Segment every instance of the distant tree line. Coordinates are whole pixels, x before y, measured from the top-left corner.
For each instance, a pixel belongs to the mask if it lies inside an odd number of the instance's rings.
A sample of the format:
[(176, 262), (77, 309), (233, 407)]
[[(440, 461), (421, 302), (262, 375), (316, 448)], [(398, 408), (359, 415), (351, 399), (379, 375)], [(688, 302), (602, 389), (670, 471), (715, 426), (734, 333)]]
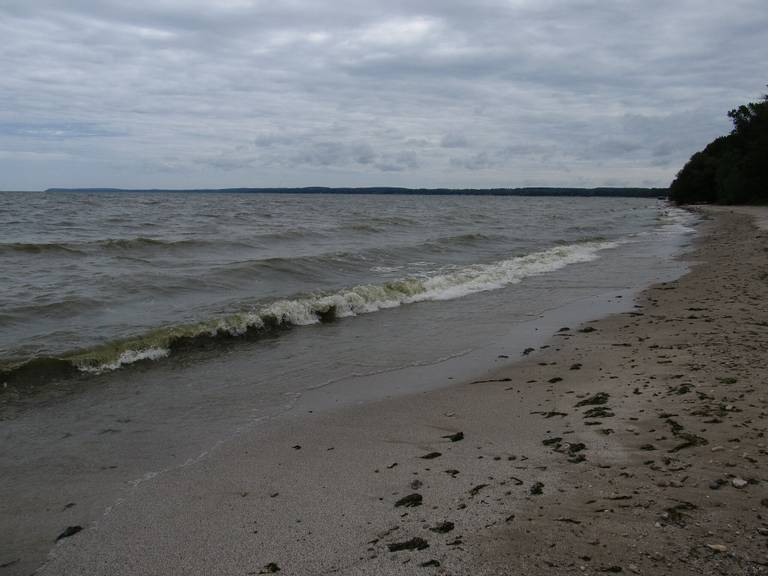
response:
[(131, 189), (109, 188), (48, 188), (45, 192), (124, 193), (205, 193), (254, 194), (343, 194), (366, 195), (410, 195), (473, 196), (563, 196), (586, 197), (641, 197), (650, 198), (667, 196), (667, 188), (638, 188), (620, 187), (575, 188), (539, 187), (479, 189), (418, 188), (378, 187), (351, 188), (347, 187), (311, 187), (289, 188), (237, 188), (215, 189)]
[(740, 106), (727, 114), (733, 121), (733, 129), (729, 135), (716, 138), (701, 151), (695, 153), (680, 171), (670, 186), (670, 199), (678, 203), (768, 204), (768, 94), (759, 101)]

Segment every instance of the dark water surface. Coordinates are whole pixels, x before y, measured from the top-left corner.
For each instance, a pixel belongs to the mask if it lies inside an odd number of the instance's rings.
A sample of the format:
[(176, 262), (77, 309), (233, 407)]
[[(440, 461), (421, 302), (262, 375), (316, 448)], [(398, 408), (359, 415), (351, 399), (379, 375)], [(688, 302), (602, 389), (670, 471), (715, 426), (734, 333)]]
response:
[[(685, 218), (653, 200), (597, 198), (427, 197), (213, 194), (1, 193), (0, 202), (0, 367), (8, 371), (32, 360), (59, 358), (81, 371), (100, 372), (145, 359), (159, 359), (200, 339), (254, 336), (270, 328), (314, 324), (326, 319), (353, 316), (425, 301), (441, 301), (508, 287), (571, 265), (591, 261), (650, 235), (671, 234)], [(430, 317), (450, 314), (452, 306), (431, 308)]]

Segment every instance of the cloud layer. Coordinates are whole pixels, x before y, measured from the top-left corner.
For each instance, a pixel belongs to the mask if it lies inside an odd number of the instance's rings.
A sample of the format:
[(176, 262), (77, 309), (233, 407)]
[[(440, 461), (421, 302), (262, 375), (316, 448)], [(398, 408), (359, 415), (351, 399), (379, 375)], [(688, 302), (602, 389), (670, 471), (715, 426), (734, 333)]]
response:
[(379, 185), (471, 187), (541, 185), (666, 185), (690, 154), (730, 128), (725, 111), (762, 94), (768, 77), (763, 54), (768, 7), (763, 0), (735, 0), (729, 3), (649, 0), (483, 0), (335, 1), (197, 0), (6, 0), (0, 7), (0, 189), (36, 189), (51, 186), (194, 187), (340, 185)]

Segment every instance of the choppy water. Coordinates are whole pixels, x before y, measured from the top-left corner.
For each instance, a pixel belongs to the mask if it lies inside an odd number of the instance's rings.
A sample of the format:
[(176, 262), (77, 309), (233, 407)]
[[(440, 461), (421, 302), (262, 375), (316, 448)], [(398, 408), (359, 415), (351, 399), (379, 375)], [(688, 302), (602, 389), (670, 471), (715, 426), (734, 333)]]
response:
[[(573, 278), (579, 278), (579, 264), (596, 261), (617, 253), (652, 250), (651, 245), (677, 243), (691, 217), (658, 201), (645, 199), (391, 196), (327, 196), (224, 194), (1, 193), (0, 200), (0, 369), (8, 375), (20, 366), (63, 359), (62, 366), (84, 371), (106, 371), (143, 359), (159, 359), (201, 342), (254, 338), (279, 328), (307, 325), (430, 301), (446, 301), (519, 286), (507, 296), (530, 302), (525, 286), (530, 278), (539, 278), (538, 291), (551, 273), (573, 268)], [(429, 311), (433, 321), (450, 312), (450, 304)]]

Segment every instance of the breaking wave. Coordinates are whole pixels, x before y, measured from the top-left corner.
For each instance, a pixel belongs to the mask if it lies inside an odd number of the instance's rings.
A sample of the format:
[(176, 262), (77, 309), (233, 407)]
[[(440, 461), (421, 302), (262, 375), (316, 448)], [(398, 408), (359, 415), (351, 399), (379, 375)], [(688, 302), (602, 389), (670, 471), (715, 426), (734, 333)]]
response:
[(597, 259), (600, 251), (617, 247), (622, 241), (593, 240), (560, 246), (492, 263), (449, 268), (435, 273), (407, 277), (385, 283), (360, 285), (328, 293), (313, 294), (278, 300), (242, 312), (197, 323), (163, 327), (135, 337), (117, 340), (101, 346), (65, 354), (57, 358), (39, 358), (0, 366), (0, 382), (21, 382), (65, 376), (79, 372), (100, 373), (145, 360), (155, 360), (166, 357), (176, 351), (243, 337), (257, 337), (271, 331), (325, 322), (429, 300), (449, 300), (484, 291), (494, 290), (518, 283), (526, 278), (551, 272), (572, 264), (587, 262)]

